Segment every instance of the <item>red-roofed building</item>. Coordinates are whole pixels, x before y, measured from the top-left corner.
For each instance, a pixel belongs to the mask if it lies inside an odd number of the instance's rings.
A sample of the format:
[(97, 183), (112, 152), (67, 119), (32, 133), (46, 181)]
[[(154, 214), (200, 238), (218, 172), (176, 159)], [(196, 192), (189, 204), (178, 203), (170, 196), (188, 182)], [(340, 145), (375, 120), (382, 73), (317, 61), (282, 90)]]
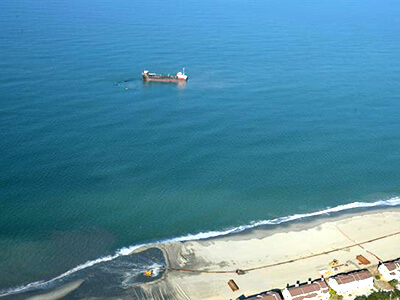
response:
[(324, 280), (317, 280), (312, 282), (304, 283), (303, 284), (285, 288), (282, 292), (282, 294), (285, 300), (328, 300), (330, 296), (328, 287)]
[(262, 293), (246, 297), (243, 295), (237, 298), (237, 300), (282, 300), (282, 298), (278, 292), (270, 291), (266, 291), (268, 292), (262, 292)]
[(350, 273), (342, 274), (337, 275), (328, 279), (328, 283), (330, 287), (334, 290), (340, 295), (357, 294), (358, 291), (364, 291), (362, 292), (368, 291), (373, 289), (374, 279), (373, 275), (367, 270), (361, 270), (359, 271), (355, 271)]
[(398, 259), (393, 261), (382, 263), (378, 266), (378, 270), (379, 272), (385, 280), (390, 281), (395, 279), (396, 280), (400, 281), (400, 259)]

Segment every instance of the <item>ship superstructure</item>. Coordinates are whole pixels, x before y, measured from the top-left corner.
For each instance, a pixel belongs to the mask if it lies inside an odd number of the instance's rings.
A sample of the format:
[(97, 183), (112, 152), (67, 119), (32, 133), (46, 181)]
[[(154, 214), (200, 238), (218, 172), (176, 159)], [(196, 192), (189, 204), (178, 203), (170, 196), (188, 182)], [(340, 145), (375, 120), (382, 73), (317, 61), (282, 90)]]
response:
[(189, 77), (185, 74), (185, 70), (184, 67), (182, 72), (178, 72), (176, 75), (172, 75), (168, 74), (167, 75), (163, 74), (151, 73), (147, 70), (143, 70), (142, 75), (143, 81), (148, 81), (167, 82), (174, 82), (187, 81)]

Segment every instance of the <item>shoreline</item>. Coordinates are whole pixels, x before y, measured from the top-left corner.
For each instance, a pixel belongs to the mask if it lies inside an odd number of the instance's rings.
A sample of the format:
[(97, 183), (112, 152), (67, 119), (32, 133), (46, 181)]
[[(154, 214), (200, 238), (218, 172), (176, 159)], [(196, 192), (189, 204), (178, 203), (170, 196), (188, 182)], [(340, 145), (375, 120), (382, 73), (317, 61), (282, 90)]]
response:
[[(139, 294), (144, 295), (146, 299), (156, 299), (160, 295), (165, 299), (234, 299), (243, 294), (249, 295), (276, 288), (283, 288), (287, 284), (294, 284), (297, 280), (306, 281), (310, 278), (315, 279), (320, 277), (319, 271), (327, 269), (330, 260), (337, 259), (344, 265), (335, 272), (330, 272), (329, 276), (366, 267), (375, 267), (381, 258), (383, 261), (400, 257), (400, 207), (378, 207), (330, 215), (297, 220), (287, 223), (257, 227), (237, 233), (195, 241), (169, 242), (148, 246), (159, 248), (164, 254), (167, 269), (159, 279), (150, 283), (134, 285), (133, 289), (140, 290)], [(358, 265), (354, 258), (361, 253), (371, 261), (370, 265), (364, 266)], [(233, 278), (238, 284), (239, 288), (238, 292), (232, 292), (226, 283)], [(241, 275), (234, 274), (237, 269), (245, 270), (247, 274)], [(375, 224), (371, 229), (365, 224)]]
[[(355, 216), (373, 214), (378, 212), (393, 211), (400, 211), (400, 197), (394, 197), (387, 200), (383, 200), (370, 203), (368, 202), (354, 202), (348, 204), (362, 204), (366, 206), (359, 206), (337, 210), (335, 209), (346, 206), (347, 204), (324, 209), (315, 212), (298, 214), (281, 217), (264, 221), (254, 221), (249, 224), (220, 230), (221, 231), (209, 231), (192, 234), (175, 238), (168, 238), (143, 244), (139, 247), (133, 246), (134, 250), (130, 251), (128, 255), (133, 255), (144, 251), (150, 248), (160, 248), (160, 245), (183, 242), (198, 241), (207, 241), (217, 239), (225, 239), (232, 240), (237, 238), (241, 240), (248, 235), (251, 238), (258, 236), (265, 238), (265, 234), (271, 234), (279, 232), (307, 229), (324, 223), (328, 221), (332, 221), (339, 220)], [(201, 237), (201, 235), (216, 232), (216, 236)], [(391, 202), (396, 200), (396, 204), (374, 204), (378, 203)], [(333, 210), (330, 212), (325, 213), (325, 211)], [(241, 227), (246, 227), (243, 229), (238, 229)], [(372, 204), (374, 206), (367, 206)], [(267, 224), (261, 224), (265, 222)]]
[[(291, 215), (275, 219), (255, 222), (237, 227), (218, 231), (199, 232), (199, 233), (173, 238), (169, 238), (159, 241), (150, 242), (145, 244), (134, 245), (119, 249), (115, 253), (89, 261), (70, 269), (54, 278), (43, 281), (34, 282), (21, 286), (12, 287), (1, 290), (0, 297), (9, 296), (15, 294), (19, 294), (39, 289), (44, 285), (53, 284), (56, 286), (58, 281), (80, 271), (97, 264), (115, 259), (121, 256), (133, 255), (147, 250), (151, 248), (159, 248), (163, 253), (165, 261), (168, 265), (176, 268), (180, 268), (179, 263), (184, 263), (184, 261), (177, 262), (175, 257), (179, 254), (170, 255), (172, 245), (179, 245), (192, 242), (205, 243), (209, 243), (215, 241), (242, 241), (246, 239), (263, 239), (278, 233), (282, 233), (290, 231), (295, 232), (311, 228), (325, 223), (331, 221), (345, 219), (353, 216), (373, 214), (379, 212), (396, 211), (400, 211), (400, 197), (394, 197), (389, 199), (372, 202), (354, 202), (325, 209), (309, 213)], [(137, 283), (132, 287), (142, 289), (145, 285), (149, 286), (158, 282), (162, 283), (168, 272), (162, 271), (161, 276), (158, 278), (146, 283)], [(180, 252), (179, 247), (172, 252)], [(137, 299), (144, 299), (141, 295)], [(190, 261), (186, 263), (192, 263), (195, 261)]]
[[(323, 224), (326, 222), (338, 221), (356, 216), (361, 216), (379, 213), (379, 212), (396, 211), (400, 212), (400, 206), (396, 205), (392, 206), (359, 207), (346, 210), (342, 210), (327, 214), (321, 214), (297, 219), (275, 224), (259, 225), (255, 227), (246, 229), (242, 231), (230, 233), (218, 236), (195, 240), (201, 243), (216, 240), (225, 240), (229, 241), (258, 238), (265, 238), (277, 233), (281, 233), (289, 231), (294, 232), (309, 229)], [(132, 251), (129, 255), (134, 255), (145, 251), (152, 248), (158, 248), (163, 254), (166, 265), (165, 269), (167, 270), (171, 268), (171, 264), (174, 268), (178, 268), (175, 263), (171, 263), (168, 252), (165, 248), (167, 245), (173, 245), (176, 243), (186, 243), (192, 240), (184, 241), (171, 241), (156, 243), (152, 243), (141, 247)], [(167, 271), (163, 271), (162, 276), (150, 282), (144, 284), (151, 284), (162, 280)], [(137, 283), (132, 286), (139, 286), (144, 283)], [(170, 252), (172, 246), (168, 246)]]

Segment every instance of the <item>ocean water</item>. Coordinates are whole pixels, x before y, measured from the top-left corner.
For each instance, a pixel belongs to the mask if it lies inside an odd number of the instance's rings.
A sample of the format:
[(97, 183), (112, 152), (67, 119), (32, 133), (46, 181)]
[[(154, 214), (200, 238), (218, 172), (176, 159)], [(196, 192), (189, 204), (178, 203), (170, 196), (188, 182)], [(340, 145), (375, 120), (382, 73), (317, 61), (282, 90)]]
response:
[[(131, 296), (130, 285), (145, 280), (140, 273), (150, 266), (162, 266), (164, 262), (159, 253), (146, 252), (137, 256), (126, 256), (128, 251), (150, 242), (173, 239), (195, 239), (238, 231), (253, 225), (287, 221), (312, 214), (327, 213), (359, 207), (399, 205), (400, 135), (400, 1), (365, 1), (213, 0), (194, 1), (78, 0), (63, 1), (45, 0), (1, 0), (0, 8), (0, 294), (12, 299), (45, 292), (76, 280), (84, 280), (80, 287), (69, 295), (70, 300), (88, 296)], [(190, 80), (185, 84), (142, 83), (140, 73), (145, 69), (155, 72), (174, 73), (185, 67)]]

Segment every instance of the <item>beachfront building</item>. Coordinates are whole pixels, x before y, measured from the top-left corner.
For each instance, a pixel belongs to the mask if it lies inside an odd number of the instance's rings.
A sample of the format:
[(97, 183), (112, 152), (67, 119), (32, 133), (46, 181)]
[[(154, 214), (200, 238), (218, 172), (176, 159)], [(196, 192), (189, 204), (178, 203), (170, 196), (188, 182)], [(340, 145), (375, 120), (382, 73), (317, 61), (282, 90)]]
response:
[(267, 291), (254, 295), (253, 295), (246, 297), (243, 295), (237, 298), (237, 300), (277, 300), (282, 300), (282, 298), (278, 292), (271, 291)]
[(382, 263), (379, 264), (378, 269), (379, 272), (386, 281), (396, 280), (400, 282), (400, 259), (398, 259), (393, 261)]
[(334, 290), (340, 295), (344, 296), (345, 295), (359, 295), (369, 293), (374, 287), (374, 278), (372, 274), (367, 270), (359, 270), (361, 271), (356, 271), (344, 274), (340, 274), (329, 278), (328, 281), (329, 286)]
[(301, 284), (297, 284), (294, 286), (288, 287), (282, 290), (282, 294), (285, 300), (329, 300), (330, 295), (328, 287), (324, 280), (320, 279), (312, 282), (310, 280), (306, 283)]

